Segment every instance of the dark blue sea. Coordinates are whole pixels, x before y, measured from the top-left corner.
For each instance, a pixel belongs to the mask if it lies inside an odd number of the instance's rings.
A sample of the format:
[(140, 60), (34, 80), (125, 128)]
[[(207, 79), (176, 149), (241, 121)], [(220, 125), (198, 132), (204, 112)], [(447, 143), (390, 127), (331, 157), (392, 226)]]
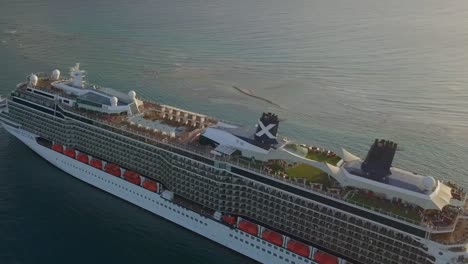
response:
[[(139, 96), (248, 125), (254, 125), (263, 110), (277, 113), (281, 116), (280, 133), (303, 142), (339, 151), (342, 146), (363, 157), (375, 138), (385, 138), (398, 142), (400, 147), (395, 162), (398, 167), (439, 178), (455, 180), (468, 188), (468, 1), (414, 0), (410, 1), (340, 0), (138, 0), (134, 1), (0, 0), (0, 94), (7, 94), (31, 72), (61, 70), (64, 75), (77, 61), (86, 70), (88, 81), (123, 91), (135, 90)], [(253, 263), (247, 259), (220, 246), (81, 182), (56, 169), (0, 128), (0, 263)], [(261, 100), (241, 94), (234, 86), (266, 99)]]

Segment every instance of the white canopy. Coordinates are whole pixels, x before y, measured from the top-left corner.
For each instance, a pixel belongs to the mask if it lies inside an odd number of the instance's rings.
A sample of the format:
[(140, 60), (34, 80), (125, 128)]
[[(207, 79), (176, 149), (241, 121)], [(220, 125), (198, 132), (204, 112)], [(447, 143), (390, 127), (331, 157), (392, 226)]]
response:
[(386, 183), (372, 180), (362, 176), (354, 174), (356, 168), (360, 168), (361, 159), (345, 150), (343, 150), (343, 163), (338, 167), (328, 164), (329, 173), (343, 186), (351, 186), (357, 188), (370, 190), (376, 193), (384, 194), (389, 198), (398, 198), (409, 203), (417, 205), (424, 209), (431, 209), (440, 210), (447, 205), (451, 203), (452, 196), (450, 187), (439, 181), (429, 176), (424, 176), (395, 168), (391, 168), (390, 183)]

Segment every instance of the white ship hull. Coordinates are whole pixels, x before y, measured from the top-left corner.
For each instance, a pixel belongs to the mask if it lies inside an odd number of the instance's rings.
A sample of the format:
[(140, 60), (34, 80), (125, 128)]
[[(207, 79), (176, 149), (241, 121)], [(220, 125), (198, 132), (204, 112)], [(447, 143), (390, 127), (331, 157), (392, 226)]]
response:
[(69, 174), (83, 181), (151, 212), (181, 226), (233, 250), (259, 262), (271, 264), (276, 263), (288, 263), (293, 264), (316, 263), (316, 262), (298, 255), (246, 233), (240, 230), (231, 228), (223, 224), (180, 206), (163, 198), (157, 193), (152, 192), (76, 160), (54, 151), (41, 145), (36, 142), (36, 135), (30, 133), (24, 130), (15, 128), (2, 123), (5, 129), (29, 147), (35, 152), (55, 166)]

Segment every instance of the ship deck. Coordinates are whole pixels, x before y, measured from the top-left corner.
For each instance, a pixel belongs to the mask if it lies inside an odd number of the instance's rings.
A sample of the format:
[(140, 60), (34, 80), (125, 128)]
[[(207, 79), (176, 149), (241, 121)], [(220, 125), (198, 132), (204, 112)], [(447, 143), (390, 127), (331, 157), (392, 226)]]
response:
[[(75, 100), (77, 99), (77, 96), (63, 92), (63, 91), (52, 86), (53, 81), (48, 79), (44, 79), (40, 78), (37, 84), (34, 88), (51, 94), (55, 94), (68, 99)], [(28, 84), (24, 83), (18, 87), (16, 91), (27, 92)]]
[(449, 233), (432, 234), (431, 237), (432, 240), (437, 242), (443, 244), (456, 248), (461, 247), (460, 249), (464, 251), (468, 250), (468, 248), (465, 247), (468, 242), (468, 202), (465, 202), (464, 209), (464, 213), (459, 216), (454, 228), (454, 231)]
[[(253, 161), (235, 154), (231, 155), (217, 155), (213, 153), (214, 148), (208, 145), (201, 145), (197, 140), (203, 129), (218, 122), (213, 118), (160, 104), (156, 102), (142, 101), (143, 102), (138, 108), (140, 113), (132, 116), (101, 113), (65, 105), (60, 106), (66, 110), (99, 122), (113, 128), (116, 132), (124, 131), (126, 135), (135, 135), (139, 138), (144, 137), (147, 144), (165, 144), (191, 152), (213, 160), (218, 160), (230, 163), (292, 185), (325, 195), (373, 211), (416, 225), (441, 230), (450, 230), (456, 227), (458, 214), (454, 214), (452, 210), (433, 212), (429, 210), (424, 211), (416, 206), (397, 201), (388, 200), (369, 191), (360, 190), (353, 188), (343, 188), (330, 176), (321, 170), (306, 164), (289, 163), (284, 160), (271, 160), (267, 162)], [(321, 162), (325, 162), (335, 165), (342, 159), (333, 152), (314, 146), (289, 144), (284, 147), (309, 159)], [(71, 99), (76, 99), (76, 97), (53, 87), (51, 81), (40, 79), (36, 88)], [(27, 84), (18, 87), (19, 91), (26, 92)], [(460, 199), (465, 198), (465, 192), (459, 192)]]
[[(290, 164), (281, 160), (266, 162), (249, 160), (239, 155), (225, 156), (217, 156), (212, 153), (213, 147), (199, 144), (197, 138), (202, 129), (195, 129), (183, 131), (173, 136), (152, 130), (145, 127), (132, 124), (128, 117), (124, 116), (111, 116), (85, 112), (72, 107), (68, 110), (76, 111), (85, 116), (100, 120), (121, 129), (139, 134), (173, 146), (181, 148), (209, 158), (228, 162), (242, 167), (306, 189), (324, 194), (331, 197), (342, 200), (351, 204), (367, 209), (420, 226), (429, 227), (440, 230), (449, 230), (454, 228), (455, 222), (457, 215), (452, 212), (442, 211), (425, 211), (416, 206), (397, 201), (388, 200), (373, 193), (351, 188), (342, 189), (335, 180), (324, 172), (311, 166), (303, 164)], [(327, 150), (317, 155), (323, 160), (329, 158)], [(172, 124), (174, 128), (178, 128)]]

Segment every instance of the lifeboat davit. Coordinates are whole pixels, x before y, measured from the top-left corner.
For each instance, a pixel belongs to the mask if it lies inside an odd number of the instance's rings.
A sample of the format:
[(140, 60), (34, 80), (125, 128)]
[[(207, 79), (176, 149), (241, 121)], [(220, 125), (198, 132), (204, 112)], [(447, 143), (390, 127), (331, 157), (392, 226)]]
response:
[(318, 262), (320, 264), (338, 264), (338, 258), (334, 256), (324, 252), (317, 250), (317, 251), (314, 255), (314, 261)]
[(283, 244), (283, 235), (280, 234), (276, 232), (266, 229), (265, 229), (262, 234), (262, 238), (269, 242), (279, 246), (282, 246)]
[(246, 220), (241, 220), (239, 224), (239, 229), (248, 233), (256, 236), (258, 233), (258, 225), (255, 224)]
[(146, 179), (145, 181), (144, 179), (143, 186), (144, 188), (153, 192), (158, 192), (158, 186), (156, 182), (151, 180)]
[(125, 171), (123, 175), (124, 179), (134, 184), (139, 185), (140, 185), (141, 182), (140, 175), (137, 173), (136, 172), (127, 170), (128, 171)]
[(235, 225), (237, 221), (236, 217), (228, 215), (223, 215), (222, 220), (228, 224), (231, 225)]
[(53, 150), (57, 152), (63, 153), (63, 146), (59, 144), (53, 144), (52, 146), (52, 150)]
[(72, 158), (76, 158), (76, 154), (75, 149), (69, 148), (71, 149), (67, 149), (62, 152), (67, 156)]
[(310, 253), (310, 247), (303, 243), (299, 242), (295, 240), (289, 240), (287, 244), (287, 249), (297, 254), (305, 257), (309, 257)]
[(88, 164), (89, 160), (89, 158), (87, 154), (83, 153), (79, 153), (77, 156), (77, 160), (79, 160), (81, 162)]
[(107, 163), (104, 169), (107, 173), (108, 173), (118, 177), (122, 176), (121, 175), (121, 171), (119, 166), (115, 164), (111, 163)]
[(96, 168), (102, 170), (102, 168), (103, 164), (101, 160), (97, 159), (92, 159), (90, 162), (90, 164), (91, 166)]

